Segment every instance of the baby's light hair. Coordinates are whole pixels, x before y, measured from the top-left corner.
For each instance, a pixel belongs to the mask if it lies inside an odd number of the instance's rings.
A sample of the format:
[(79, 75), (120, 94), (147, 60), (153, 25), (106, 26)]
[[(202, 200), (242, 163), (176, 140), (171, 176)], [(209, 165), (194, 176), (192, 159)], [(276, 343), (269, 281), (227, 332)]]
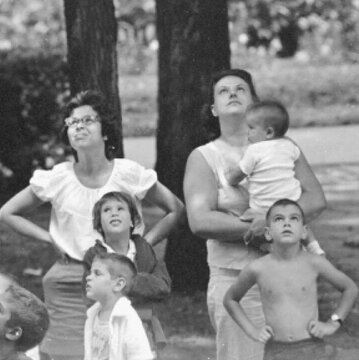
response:
[(268, 210), (266, 214), (266, 219), (267, 227), (268, 225), (269, 227), (271, 214), (275, 208), (280, 207), (285, 207), (291, 205), (296, 207), (300, 212), (302, 219), (304, 225), (305, 223), (305, 215), (302, 208), (301, 207), (297, 202), (286, 198), (278, 200), (275, 202), (274, 202)]
[(39, 298), (29, 291), (14, 283), (10, 284), (5, 293), (11, 300), (11, 313), (10, 318), (5, 325), (10, 328), (14, 328), (18, 327), (22, 329), (22, 334), (15, 342), (15, 347), (17, 351), (26, 351), (38, 345), (43, 339), (49, 326), (49, 316), (46, 308), (43, 302)]
[(122, 291), (123, 295), (127, 295), (131, 290), (133, 285), (134, 279), (137, 274), (137, 270), (135, 265), (127, 256), (115, 253), (109, 253), (100, 253), (96, 255), (93, 261), (98, 260), (105, 264), (112, 278), (119, 277), (123, 277), (126, 281), (126, 285)]
[(289, 127), (289, 115), (286, 109), (280, 102), (272, 100), (266, 100), (257, 102), (250, 105), (247, 110), (246, 114), (255, 113), (259, 115), (259, 120), (262, 121), (264, 127), (267, 128), (271, 127), (274, 132), (274, 138), (279, 138), (284, 136), (287, 131)]

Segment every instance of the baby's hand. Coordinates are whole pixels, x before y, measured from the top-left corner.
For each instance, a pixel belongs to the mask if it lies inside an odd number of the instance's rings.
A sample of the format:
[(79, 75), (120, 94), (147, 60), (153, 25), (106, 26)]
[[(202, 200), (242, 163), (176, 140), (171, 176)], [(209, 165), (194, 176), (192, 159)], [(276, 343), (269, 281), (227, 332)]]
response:
[[(245, 243), (249, 244), (250, 242), (253, 246), (258, 247), (263, 243), (265, 242), (264, 234), (266, 223), (265, 217), (261, 215), (257, 215), (253, 220), (249, 229), (245, 235), (244, 234), (244, 239)], [(255, 245), (254, 241), (259, 239), (259, 244)]]
[(311, 320), (308, 326), (309, 333), (313, 336), (318, 338), (322, 338), (325, 336), (331, 335), (337, 331), (340, 326), (340, 324), (334, 321), (323, 322), (315, 320)]
[(265, 344), (270, 338), (274, 336), (274, 333), (272, 329), (269, 325), (265, 325), (263, 328), (257, 329), (256, 334), (254, 334), (254, 340), (261, 342)]
[(229, 185), (234, 186), (238, 185), (239, 181), (236, 179), (238, 171), (238, 167), (230, 166), (232, 167), (227, 167), (224, 172), (225, 177)]

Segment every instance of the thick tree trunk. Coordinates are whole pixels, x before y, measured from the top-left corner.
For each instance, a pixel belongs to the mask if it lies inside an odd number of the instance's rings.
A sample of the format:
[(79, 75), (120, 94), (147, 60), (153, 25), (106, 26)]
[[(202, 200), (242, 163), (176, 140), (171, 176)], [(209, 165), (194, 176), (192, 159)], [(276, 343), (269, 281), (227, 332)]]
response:
[[(80, 91), (88, 89), (95, 89), (101, 91), (106, 97), (110, 103), (113, 109), (118, 115), (120, 135), (122, 135), (121, 109), (119, 96), (118, 83), (117, 58), (117, 23), (115, 17), (115, 10), (112, 0), (64, 0), (67, 36), (68, 54), (68, 60), (70, 71), (70, 79), (71, 93), (75, 94)], [(123, 156), (122, 136), (119, 137), (119, 143), (117, 147), (118, 151), (116, 155), (119, 157)]]
[[(190, 152), (199, 145), (204, 143), (206, 138), (201, 120), (201, 109), (208, 100), (208, 87), (211, 74), (216, 71), (230, 67), (230, 57), (228, 27), (228, 15), (226, 1), (199, 0), (157, 0), (157, 32), (159, 43), (159, 91), (158, 95), (159, 115), (159, 123), (157, 135), (157, 160), (156, 169), (161, 181), (183, 199), (182, 185), (186, 160)], [(175, 288), (179, 289), (206, 288), (208, 273), (206, 262), (206, 251), (204, 241), (192, 235), (187, 226), (179, 232), (170, 237), (166, 254), (166, 260)]]

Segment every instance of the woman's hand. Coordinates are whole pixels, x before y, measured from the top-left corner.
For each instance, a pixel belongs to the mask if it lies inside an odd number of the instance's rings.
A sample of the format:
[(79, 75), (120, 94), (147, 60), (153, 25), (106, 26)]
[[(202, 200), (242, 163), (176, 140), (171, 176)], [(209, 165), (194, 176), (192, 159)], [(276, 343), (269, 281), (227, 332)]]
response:
[(169, 189), (159, 182), (156, 182), (152, 187), (146, 194), (145, 199), (147, 201), (151, 204), (156, 206), (165, 212), (165, 214), (145, 235), (146, 240), (150, 245), (154, 246), (161, 241), (167, 237), (170, 233), (176, 227), (180, 221), (184, 216), (184, 205)]
[(266, 225), (266, 220), (264, 215), (257, 215), (253, 220), (251, 223), (250, 227), (247, 232), (244, 236), (244, 240), (247, 245), (250, 245), (259, 248), (261, 244), (265, 243), (266, 241), (264, 237), (264, 233)]

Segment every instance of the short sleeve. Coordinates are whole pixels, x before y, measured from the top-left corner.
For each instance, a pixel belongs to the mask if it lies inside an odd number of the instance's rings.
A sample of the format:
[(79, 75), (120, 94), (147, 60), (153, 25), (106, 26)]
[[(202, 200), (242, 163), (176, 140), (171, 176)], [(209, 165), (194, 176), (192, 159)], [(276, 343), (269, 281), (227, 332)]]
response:
[(247, 175), (250, 176), (252, 173), (254, 169), (256, 164), (256, 160), (254, 148), (252, 145), (250, 145), (245, 152), (245, 153), (242, 158), (239, 162), (239, 165), (242, 171), (243, 172)]
[(35, 170), (31, 179), (30, 180), (30, 188), (39, 199), (45, 202), (51, 202), (56, 195), (60, 190), (61, 187), (65, 185), (68, 179), (67, 172), (68, 174), (68, 163), (62, 163), (57, 165), (51, 170)]
[(294, 144), (292, 142), (293, 147), (294, 159), (294, 161), (298, 160), (299, 157), (301, 152), (299, 148)]
[(150, 360), (154, 358), (146, 333), (143, 326), (142, 322), (136, 312), (136, 317), (128, 318), (127, 325), (127, 329), (125, 337), (126, 351), (126, 359), (131, 360)]
[(128, 188), (130, 188), (132, 194), (136, 196), (140, 200), (144, 198), (147, 192), (157, 181), (157, 174), (154, 170), (145, 168), (141, 165), (131, 160), (125, 159), (117, 159), (118, 163), (117, 169), (115, 177), (120, 187), (125, 183)]

